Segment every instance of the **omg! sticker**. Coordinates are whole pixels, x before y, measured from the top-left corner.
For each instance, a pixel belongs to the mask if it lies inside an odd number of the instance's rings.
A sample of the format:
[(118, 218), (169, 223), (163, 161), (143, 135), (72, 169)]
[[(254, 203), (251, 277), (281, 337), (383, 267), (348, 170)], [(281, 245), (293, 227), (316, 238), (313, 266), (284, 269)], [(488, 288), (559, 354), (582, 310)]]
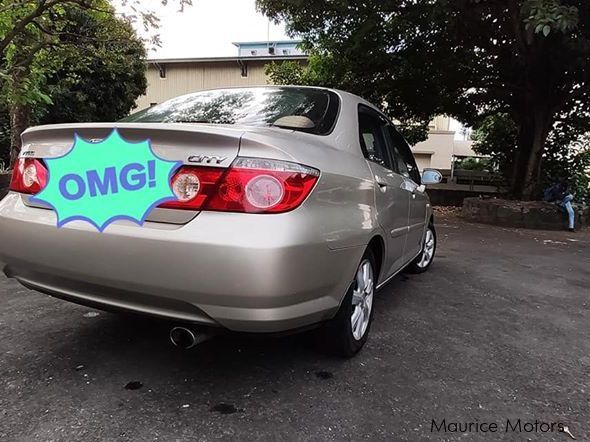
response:
[(101, 142), (93, 143), (75, 135), (75, 141), (70, 151), (62, 157), (45, 160), (48, 170), (48, 181), (43, 190), (30, 199), (50, 205), (56, 211), (58, 228), (74, 220), (82, 220), (94, 225), (101, 233), (110, 223), (120, 219), (129, 220), (141, 225), (153, 208), (167, 201), (177, 200), (170, 186), (170, 178), (183, 163), (162, 159), (153, 152), (150, 141), (130, 142), (122, 138), (115, 128), (110, 135)]

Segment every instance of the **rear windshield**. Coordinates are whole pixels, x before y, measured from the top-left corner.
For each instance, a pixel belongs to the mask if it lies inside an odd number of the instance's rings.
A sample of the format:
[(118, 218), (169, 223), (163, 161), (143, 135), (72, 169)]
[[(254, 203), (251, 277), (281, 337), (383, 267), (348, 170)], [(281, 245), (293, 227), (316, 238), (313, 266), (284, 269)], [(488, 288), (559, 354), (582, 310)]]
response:
[(334, 93), (324, 89), (303, 88), (260, 87), (262, 88), (244, 88), (204, 91), (182, 96), (169, 100), (133, 114), (121, 120), (122, 122), (193, 123), (238, 124), (260, 126), (281, 125), (280, 119), (285, 122), (285, 117), (307, 117), (307, 119), (298, 118), (297, 121), (305, 121), (304, 127), (290, 128), (320, 135), (328, 134), (332, 129), (336, 121), (339, 109), (339, 97)]

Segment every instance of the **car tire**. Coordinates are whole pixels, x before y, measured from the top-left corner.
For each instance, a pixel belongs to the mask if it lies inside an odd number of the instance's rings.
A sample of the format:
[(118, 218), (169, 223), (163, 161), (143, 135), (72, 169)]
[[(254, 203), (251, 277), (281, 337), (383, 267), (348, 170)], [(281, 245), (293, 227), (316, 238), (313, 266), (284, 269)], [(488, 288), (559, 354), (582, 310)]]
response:
[(426, 230), (421, 252), (406, 268), (405, 271), (409, 273), (419, 274), (428, 270), (433, 262), (436, 250), (437, 240), (436, 232), (433, 224), (431, 222)]
[(362, 348), (367, 341), (373, 317), (373, 306), (376, 287), (377, 269), (374, 255), (371, 250), (367, 250), (362, 258), (355, 274), (354, 279), (347, 292), (335, 317), (326, 323), (320, 330), (320, 338), (323, 348), (330, 353), (343, 357), (352, 357)]

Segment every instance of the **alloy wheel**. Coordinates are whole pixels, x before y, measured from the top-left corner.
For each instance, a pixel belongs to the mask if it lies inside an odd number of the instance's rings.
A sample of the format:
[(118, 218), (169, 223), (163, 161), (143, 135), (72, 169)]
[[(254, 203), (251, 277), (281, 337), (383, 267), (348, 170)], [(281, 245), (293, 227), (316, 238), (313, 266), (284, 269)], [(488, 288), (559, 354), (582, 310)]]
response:
[(435, 246), (435, 239), (434, 234), (431, 228), (428, 228), (426, 232), (423, 249), (420, 261), (417, 264), (418, 267), (423, 268), (427, 267), (433, 258)]
[(355, 277), (355, 287), (352, 296), (352, 306), (351, 323), (353, 336), (357, 341), (362, 339), (366, 332), (370, 321), (374, 292), (374, 282), (373, 269), (370, 261), (366, 259), (361, 262)]

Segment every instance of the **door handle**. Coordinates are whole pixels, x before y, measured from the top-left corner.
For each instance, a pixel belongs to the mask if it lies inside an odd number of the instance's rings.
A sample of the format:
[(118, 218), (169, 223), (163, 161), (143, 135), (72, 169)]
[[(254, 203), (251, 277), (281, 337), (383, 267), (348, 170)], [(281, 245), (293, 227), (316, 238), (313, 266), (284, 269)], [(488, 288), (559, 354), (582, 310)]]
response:
[(382, 192), (384, 192), (387, 190), (388, 184), (387, 182), (379, 178), (376, 178), (376, 182)]
[(425, 191), (426, 190), (424, 185), (419, 185), (412, 190), (411, 195), (412, 193), (412, 198), (415, 199), (417, 193), (423, 194)]

